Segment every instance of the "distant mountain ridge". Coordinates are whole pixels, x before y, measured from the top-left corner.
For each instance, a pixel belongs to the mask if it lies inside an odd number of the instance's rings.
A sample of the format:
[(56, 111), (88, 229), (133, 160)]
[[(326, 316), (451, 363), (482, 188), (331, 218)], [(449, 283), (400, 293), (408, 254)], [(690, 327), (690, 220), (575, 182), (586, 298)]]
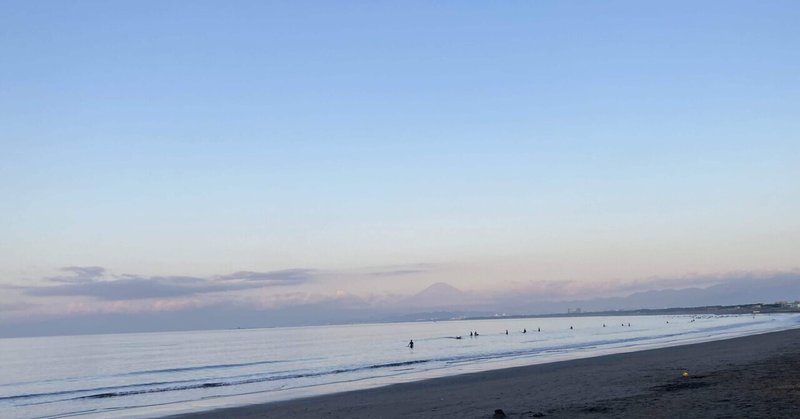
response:
[[(476, 294), (463, 291), (443, 282), (433, 284), (413, 296), (402, 300), (406, 309), (427, 309), (415, 313), (421, 315), (434, 309), (462, 314), (494, 312), (500, 314), (522, 315), (527, 314), (558, 314), (579, 308), (583, 311), (603, 311), (649, 309), (659, 309), (679, 307), (694, 307), (714, 305), (732, 305), (758, 302), (765, 303), (800, 300), (800, 274), (791, 273), (762, 278), (748, 277), (735, 279), (707, 287), (692, 287), (688, 288), (639, 291), (624, 297), (608, 297), (552, 301), (537, 300), (536, 295), (519, 295), (482, 299)], [(416, 314), (405, 312), (412, 317)]]
[(634, 293), (626, 297), (605, 298), (571, 301), (572, 307), (577, 307), (582, 304), (581, 309), (596, 311), (602, 310), (657, 309), (676, 307), (688, 307), (714, 305), (732, 305), (758, 302), (769, 303), (777, 301), (792, 301), (800, 299), (800, 275), (794, 274), (768, 278), (752, 278), (733, 280), (704, 288), (698, 287), (644, 291)]
[(53, 335), (58, 334), (106, 333), (237, 328), (314, 325), (368, 322), (403, 321), (506, 315), (566, 314), (568, 309), (586, 312), (728, 305), (800, 300), (800, 272), (774, 274), (767, 277), (736, 277), (706, 288), (667, 289), (635, 292), (625, 297), (614, 297), (557, 301), (537, 301), (536, 295), (512, 294), (493, 298), (462, 290), (442, 282), (435, 283), (411, 296), (389, 302), (370, 303), (360, 297), (344, 294), (338, 298), (272, 309), (259, 309), (254, 307), (218, 305), (163, 312), (80, 314), (58, 318), (29, 319), (13, 323), (0, 321), (0, 337)]

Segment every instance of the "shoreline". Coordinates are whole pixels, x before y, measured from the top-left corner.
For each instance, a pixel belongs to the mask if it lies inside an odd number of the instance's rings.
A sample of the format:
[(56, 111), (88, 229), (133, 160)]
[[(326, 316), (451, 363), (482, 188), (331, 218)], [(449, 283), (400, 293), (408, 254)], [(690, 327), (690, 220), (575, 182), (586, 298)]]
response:
[[(173, 418), (207, 418), (218, 417), (241, 418), (285, 417), (300, 418), (400, 418), (409, 417), (432, 418), (490, 418), (498, 408), (510, 418), (545, 417), (784, 417), (794, 417), (800, 409), (800, 328), (783, 331), (670, 347), (449, 376), (368, 389), (167, 416)], [(689, 371), (688, 379), (681, 376), (683, 371)]]

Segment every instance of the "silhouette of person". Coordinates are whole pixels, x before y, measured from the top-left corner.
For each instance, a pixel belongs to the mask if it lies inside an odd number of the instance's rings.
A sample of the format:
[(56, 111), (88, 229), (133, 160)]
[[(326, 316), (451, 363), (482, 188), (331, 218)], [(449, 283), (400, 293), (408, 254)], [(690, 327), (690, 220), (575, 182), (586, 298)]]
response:
[(506, 328), (505, 333), (507, 335), (508, 335), (508, 331)]
[(411, 340), (410, 341), (408, 345), (408, 347), (412, 349), (414, 348), (414, 344), (413, 339)]
[(523, 333), (527, 333), (527, 331), (524, 327), (523, 332)]
[(541, 332), (541, 329), (539, 328), (536, 329), (538, 330), (536, 331)]
[(570, 330), (573, 330), (573, 326), (570, 326)]

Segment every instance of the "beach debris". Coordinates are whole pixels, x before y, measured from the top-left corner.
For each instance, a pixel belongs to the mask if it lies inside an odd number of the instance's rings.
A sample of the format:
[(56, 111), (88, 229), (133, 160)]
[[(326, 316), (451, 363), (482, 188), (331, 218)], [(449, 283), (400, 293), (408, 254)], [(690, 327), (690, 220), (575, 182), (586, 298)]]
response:
[(495, 409), (493, 417), (493, 419), (503, 419), (507, 418), (507, 416), (502, 409)]

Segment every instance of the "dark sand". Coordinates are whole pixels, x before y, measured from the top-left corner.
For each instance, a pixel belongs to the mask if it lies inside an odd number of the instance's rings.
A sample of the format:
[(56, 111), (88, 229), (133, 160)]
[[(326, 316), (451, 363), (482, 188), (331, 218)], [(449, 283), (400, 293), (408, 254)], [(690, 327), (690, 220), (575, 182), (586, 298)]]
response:
[[(493, 418), (496, 409), (502, 409), (509, 418), (547, 417), (554, 418), (800, 418), (800, 329), (712, 342), (470, 374), (296, 400), (225, 409), (183, 416), (195, 418)], [(684, 369), (690, 373), (689, 379), (681, 376)]]

